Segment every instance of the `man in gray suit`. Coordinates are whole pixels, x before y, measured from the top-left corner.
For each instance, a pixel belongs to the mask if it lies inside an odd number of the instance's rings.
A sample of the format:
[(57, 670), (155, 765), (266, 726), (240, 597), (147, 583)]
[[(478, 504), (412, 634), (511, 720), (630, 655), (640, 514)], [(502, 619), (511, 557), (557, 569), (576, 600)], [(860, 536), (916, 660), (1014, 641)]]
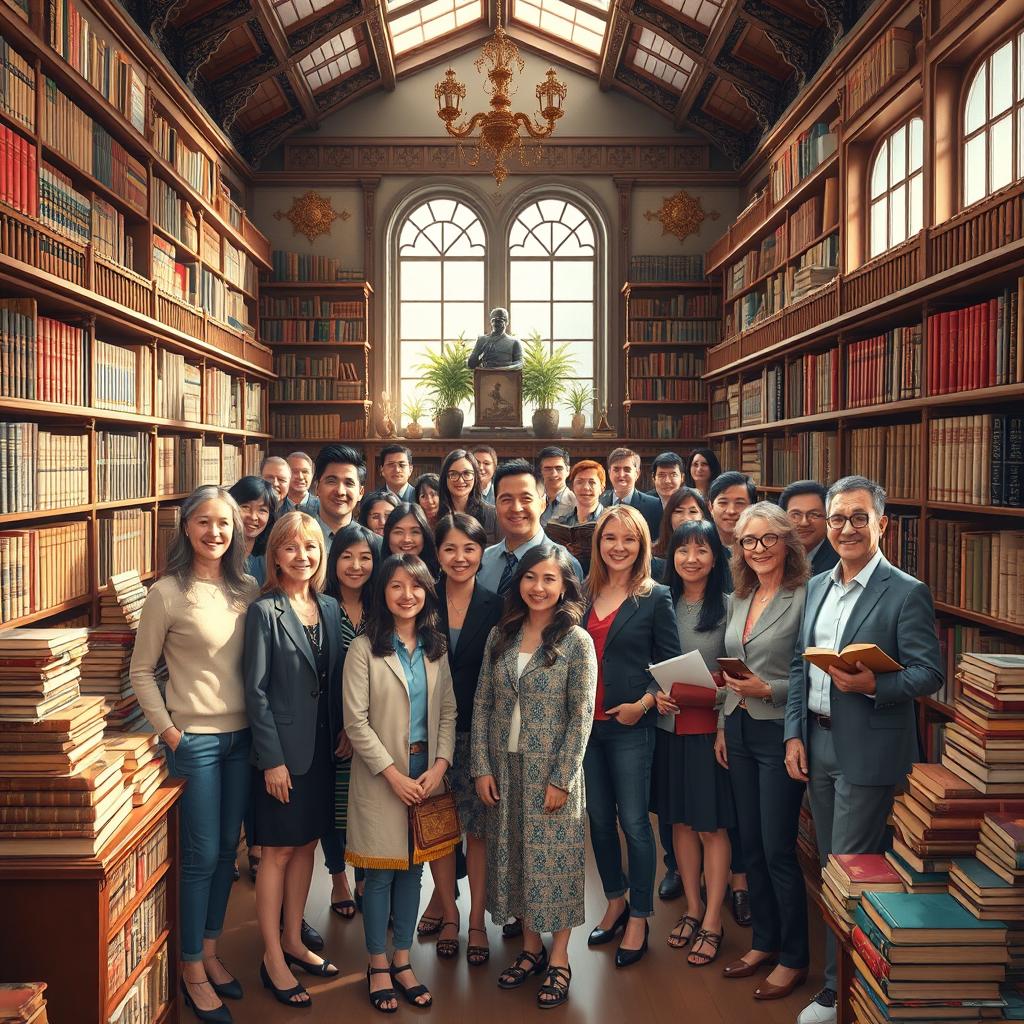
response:
[[(849, 475), (832, 486), (826, 498), (828, 537), (841, 559), (834, 569), (810, 580), (791, 670), (785, 720), (786, 768), (792, 778), (807, 782), (821, 862), (826, 863), (828, 854), (881, 853), (888, 843), (886, 822), (895, 794), (918, 755), (914, 698), (933, 694), (943, 685), (943, 670), (936, 633), (933, 600), (927, 586), (891, 565), (878, 548), (887, 524), (884, 488), (863, 477)], [(802, 659), (805, 648), (824, 647), (840, 651), (850, 643), (874, 643), (902, 666), (900, 670), (877, 675), (858, 661), (856, 668), (824, 672)], [(836, 1020), (836, 946), (832, 931), (827, 932), (824, 988), (798, 1017), (798, 1024), (833, 1024)]]

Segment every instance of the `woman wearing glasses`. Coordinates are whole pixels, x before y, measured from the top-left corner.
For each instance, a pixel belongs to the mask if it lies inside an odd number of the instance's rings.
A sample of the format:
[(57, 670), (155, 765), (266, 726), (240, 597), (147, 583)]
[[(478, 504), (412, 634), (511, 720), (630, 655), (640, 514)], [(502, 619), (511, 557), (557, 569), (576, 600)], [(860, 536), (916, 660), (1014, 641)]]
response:
[(787, 515), (775, 504), (761, 501), (745, 509), (737, 522), (732, 560), (734, 591), (725, 637), (726, 655), (741, 660), (745, 669), (724, 673), (727, 689), (715, 748), (720, 764), (729, 769), (749, 885), (753, 927), (751, 950), (722, 970), (728, 978), (750, 977), (763, 966), (776, 965), (753, 994), (758, 999), (783, 999), (806, 979), (809, 958), (805, 888), (796, 853), (798, 822), (804, 786), (790, 778), (784, 764), (784, 719), (792, 657), (801, 619), (809, 570), (804, 550)]
[(483, 528), (489, 545), (497, 543), (498, 535), (495, 508), (482, 500), (479, 466), (474, 455), (465, 449), (455, 449), (448, 454), (442, 464), (439, 476), (440, 494), (440, 516), (462, 512), (475, 518)]

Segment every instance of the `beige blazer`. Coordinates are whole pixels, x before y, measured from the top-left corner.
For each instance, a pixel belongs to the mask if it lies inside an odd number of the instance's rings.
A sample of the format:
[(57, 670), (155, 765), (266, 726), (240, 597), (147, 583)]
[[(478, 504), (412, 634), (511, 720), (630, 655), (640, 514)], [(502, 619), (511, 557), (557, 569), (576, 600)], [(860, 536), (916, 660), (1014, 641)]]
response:
[[(395, 795), (382, 773), (391, 764), (408, 774), (410, 735), (410, 705), (407, 678), (396, 653), (381, 658), (372, 655), (369, 638), (361, 634), (353, 640), (346, 656), (342, 681), (345, 730), (353, 747), (347, 818), (346, 861), (359, 867), (385, 869), (409, 869), (409, 810)], [(439, 757), (452, 764), (455, 739), (456, 704), (447, 656), (434, 661), (424, 659), (427, 677), (428, 767)]]

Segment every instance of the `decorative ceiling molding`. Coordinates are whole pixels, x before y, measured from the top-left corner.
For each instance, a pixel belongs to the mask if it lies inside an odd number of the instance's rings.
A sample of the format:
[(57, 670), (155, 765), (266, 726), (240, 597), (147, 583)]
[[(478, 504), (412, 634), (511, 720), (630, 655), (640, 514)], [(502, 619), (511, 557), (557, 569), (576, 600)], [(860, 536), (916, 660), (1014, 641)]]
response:
[(311, 190), (300, 197), (295, 195), (290, 209), (286, 211), (275, 211), (274, 219), (290, 221), (296, 234), (302, 233), (312, 243), (317, 237), (331, 233), (334, 221), (340, 219), (344, 221), (350, 219), (351, 215), (348, 210), (336, 211), (330, 197), (324, 197), (318, 192)]
[(361, 0), (352, 0), (344, 5), (287, 35), (288, 44), (292, 55), (297, 56), (319, 45), (326, 39), (365, 20), (366, 13)]
[(657, 211), (649, 210), (645, 211), (644, 216), (648, 221), (660, 221), (664, 234), (672, 234), (682, 242), (691, 234), (698, 234), (705, 218), (714, 221), (720, 218), (719, 211), (704, 212), (702, 198), (693, 196), (683, 189), (671, 196), (664, 197), (661, 208)]
[(630, 66), (623, 64), (616, 70), (615, 81), (627, 86), (630, 90), (647, 101), (658, 109), (669, 112), (675, 109), (678, 99), (678, 94), (657, 84), (645, 75), (638, 72)]

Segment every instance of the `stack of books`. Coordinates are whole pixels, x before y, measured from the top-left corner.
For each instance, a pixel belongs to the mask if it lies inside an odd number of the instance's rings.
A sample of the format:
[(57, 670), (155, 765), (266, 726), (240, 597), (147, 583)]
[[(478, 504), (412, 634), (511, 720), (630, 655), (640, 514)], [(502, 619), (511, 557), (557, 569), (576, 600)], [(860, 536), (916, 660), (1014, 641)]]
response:
[(851, 956), (856, 973), (851, 988), (851, 1005), (857, 1024), (878, 1024), (898, 1020), (943, 1020), (976, 1021), (1000, 1016), (1004, 1002), (1000, 993), (1009, 957), (1006, 947), (1007, 931), (1001, 922), (977, 920), (948, 894), (886, 893), (867, 891), (854, 911)]
[(136, 632), (126, 626), (118, 627), (101, 627), (89, 629), (89, 650), (82, 665), (81, 689), (83, 694), (103, 697), (108, 704), (107, 729), (122, 731), (137, 724), (141, 717), (141, 710), (131, 686), (129, 672)]
[(1011, 922), (1024, 920), (1024, 884), (1008, 882), (975, 857), (955, 859), (951, 867), (949, 887), (950, 894), (976, 917), (982, 920), (993, 920)]
[[(983, 822), (976, 854), (977, 859), (1008, 885), (1018, 888), (1024, 886), (1024, 818), (1015, 817), (1005, 814), (987, 814)], [(1011, 960), (1008, 972), (1018, 983), (1024, 978), (1024, 927), (1015, 922), (1010, 925), (1008, 945)]]
[(822, 896), (837, 921), (848, 934), (854, 926), (853, 915), (863, 893), (869, 890), (879, 892), (904, 892), (904, 886), (901, 878), (882, 854), (829, 854), (827, 864), (822, 870)]
[(80, 696), (80, 667), (88, 649), (86, 629), (13, 629), (0, 631), (0, 720), (32, 722), (41, 719), (46, 715), (62, 711), (74, 703)]
[(157, 736), (152, 733), (126, 733), (117, 737), (108, 738), (106, 744), (107, 750), (125, 756), (122, 771), (126, 783), (133, 793), (133, 802), (135, 806), (142, 806), (159, 787), (168, 774), (164, 759), (159, 749)]
[(46, 982), (0, 983), (0, 1023), (5, 1024), (47, 1024), (48, 1020), (45, 998), (43, 994), (46, 988)]

